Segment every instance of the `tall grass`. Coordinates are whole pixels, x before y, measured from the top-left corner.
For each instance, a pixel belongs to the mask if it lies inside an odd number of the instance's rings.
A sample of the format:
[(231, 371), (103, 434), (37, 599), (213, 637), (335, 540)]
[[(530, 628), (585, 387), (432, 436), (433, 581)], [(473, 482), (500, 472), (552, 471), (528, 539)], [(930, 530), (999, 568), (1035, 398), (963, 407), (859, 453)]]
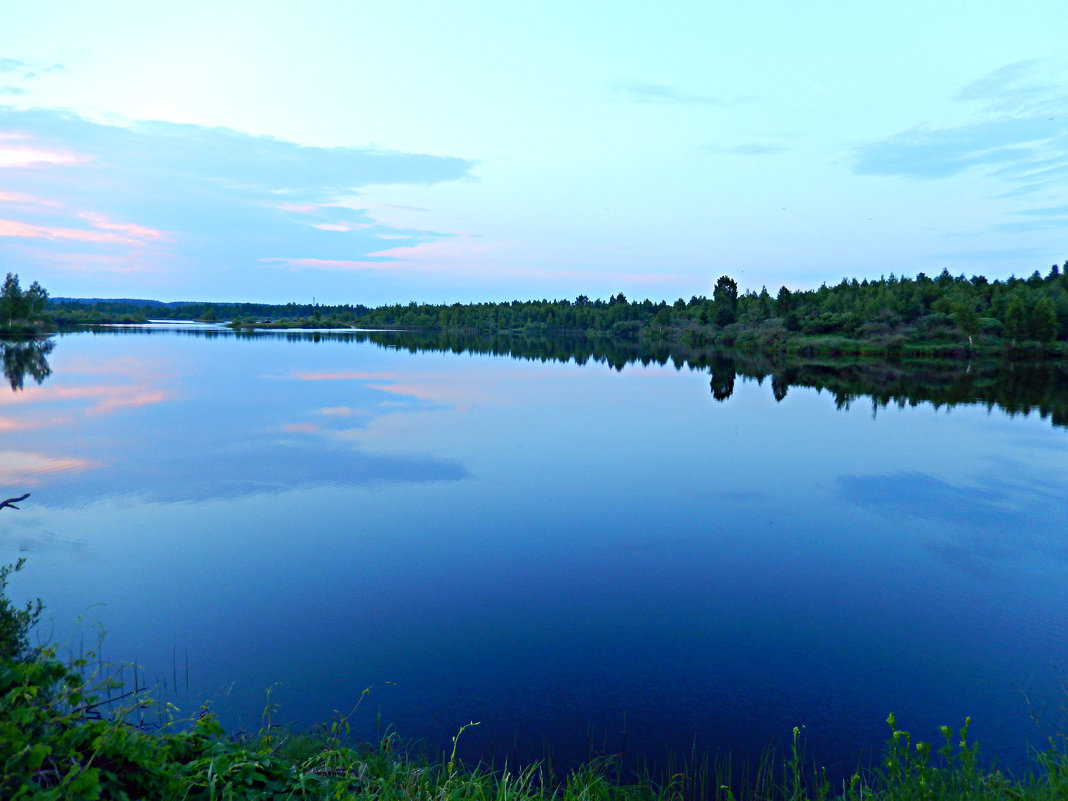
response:
[(371, 689), (364, 690), (350, 712), (309, 732), (291, 732), (274, 724), (276, 709), (269, 691), (258, 733), (229, 737), (206, 706), (191, 719), (182, 721), (173, 705), (161, 704), (155, 726), (146, 726), (144, 711), (160, 701), (136, 677), (133, 691), (121, 691), (106, 670), (91, 669), (94, 653), (81, 654), (68, 664), (57, 659), (54, 650), (28, 647), (26, 635), (40, 613), (40, 604), (13, 607), (3, 593), (9, 573), (22, 566), (0, 569), (0, 792), (4, 801), (80, 799), (159, 799), (170, 801), (329, 799), (336, 801), (831, 801), (1068, 800), (1068, 754), (1064, 735), (1049, 736), (1045, 750), (1033, 752), (1027, 773), (1013, 778), (984, 765), (969, 734), (970, 718), (957, 730), (942, 725), (934, 742), (915, 739), (889, 715), (889, 737), (881, 760), (834, 787), (824, 771), (806, 759), (801, 728), (794, 728), (789, 750), (782, 756), (767, 750), (755, 765), (737, 765), (729, 755), (713, 758), (693, 751), (660, 772), (645, 771), (625, 779), (619, 758), (593, 759), (559, 776), (547, 762), (493, 769), (482, 764), (464, 765), (456, 754), (461, 737), (475, 722), (458, 727), (450, 752), (429, 758), (388, 731), (377, 744), (351, 745), (350, 721)]

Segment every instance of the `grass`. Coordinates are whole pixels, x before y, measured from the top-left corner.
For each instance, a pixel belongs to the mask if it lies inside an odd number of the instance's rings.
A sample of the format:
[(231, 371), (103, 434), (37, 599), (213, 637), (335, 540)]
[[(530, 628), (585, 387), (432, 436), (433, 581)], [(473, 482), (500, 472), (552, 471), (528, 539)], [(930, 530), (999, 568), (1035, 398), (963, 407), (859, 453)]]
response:
[(350, 721), (371, 689), (364, 690), (351, 712), (308, 732), (287, 731), (272, 723), (276, 711), (269, 692), (258, 734), (229, 737), (207, 706), (185, 721), (170, 704), (157, 709), (163, 725), (151, 730), (143, 724), (146, 709), (155, 705), (150, 687), (124, 691), (104, 672), (92, 651), (68, 663), (57, 660), (54, 650), (28, 647), (27, 634), (40, 616), (40, 603), (12, 606), (4, 593), (8, 576), (22, 565), (0, 568), (0, 797), (7, 800), (114, 799), (160, 799), (166, 801), (211, 801), (319, 799), (338, 801), (809, 801), (947, 801), (982, 800), (1043, 801), (1068, 798), (1068, 754), (1065, 736), (1050, 737), (1045, 750), (1034, 753), (1026, 776), (1009, 777), (984, 765), (968, 732), (970, 719), (958, 730), (941, 726), (938, 743), (916, 740), (889, 715), (889, 737), (880, 763), (856, 772), (834, 787), (824, 771), (806, 759), (801, 728), (794, 728), (790, 751), (781, 758), (767, 751), (755, 767), (738, 769), (729, 756), (713, 759), (693, 753), (661, 773), (625, 777), (620, 764), (611, 758), (594, 760), (557, 776), (549, 762), (492, 769), (482, 764), (465, 765), (456, 757), (459, 742), (474, 721), (459, 727), (450, 752), (431, 759), (390, 733), (374, 744), (352, 745)]
[(179, 801), (238, 799), (334, 799), (338, 801), (732, 801), (951, 801), (958, 799), (1011, 799), (1018, 801), (1068, 799), (1068, 755), (1051, 740), (1046, 750), (1035, 754), (1027, 776), (1012, 778), (982, 765), (977, 746), (968, 738), (968, 721), (958, 730), (941, 727), (941, 744), (915, 740), (889, 716), (890, 735), (881, 761), (834, 787), (821, 769), (805, 760), (802, 731), (795, 727), (790, 751), (781, 758), (768, 751), (753, 770), (736, 768), (729, 757), (712, 760), (692, 755), (661, 774), (624, 778), (616, 761), (601, 758), (557, 776), (547, 763), (497, 769), (461, 763), (456, 754), (458, 741), (475, 722), (460, 727), (448, 752), (432, 760), (390, 733), (374, 744), (351, 745), (348, 720), (358, 709), (310, 732), (285, 731), (271, 723), (274, 710), (269, 698), (260, 732), (240, 738), (228, 737), (209, 710), (203, 708), (193, 720), (171, 722), (152, 732), (132, 722), (150, 699), (136, 696), (98, 717), (90, 714), (95, 698), (79, 677), (81, 665), (63, 666), (45, 650), (22, 660), (6, 660), (0, 669), (0, 797), (7, 799), (173, 799)]

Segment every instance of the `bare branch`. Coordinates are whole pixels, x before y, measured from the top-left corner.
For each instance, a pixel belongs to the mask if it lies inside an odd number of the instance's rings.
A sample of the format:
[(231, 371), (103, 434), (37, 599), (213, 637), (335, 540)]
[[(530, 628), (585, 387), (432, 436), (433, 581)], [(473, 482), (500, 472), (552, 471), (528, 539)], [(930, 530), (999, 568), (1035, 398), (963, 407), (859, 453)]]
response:
[(14, 504), (22, 501), (31, 496), (29, 492), (20, 497), (10, 498), (0, 502), (0, 509), (7, 507), (18, 510), (20, 508)]

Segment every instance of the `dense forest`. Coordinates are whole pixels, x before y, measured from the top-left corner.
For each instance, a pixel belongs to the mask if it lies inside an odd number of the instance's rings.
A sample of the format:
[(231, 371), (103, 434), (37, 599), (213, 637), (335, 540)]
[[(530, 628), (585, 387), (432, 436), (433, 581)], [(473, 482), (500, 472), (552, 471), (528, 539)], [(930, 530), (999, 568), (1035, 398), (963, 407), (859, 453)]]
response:
[(736, 281), (725, 274), (716, 281), (711, 297), (693, 295), (673, 302), (629, 299), (621, 292), (605, 300), (580, 295), (573, 300), (516, 300), (493, 303), (449, 304), (406, 303), (371, 308), (360, 304), (330, 305), (190, 302), (170, 303), (141, 300), (90, 300), (59, 298), (48, 301), (47, 310), (56, 325), (102, 322), (141, 322), (151, 319), (188, 319), (230, 323), (233, 327), (400, 328), (407, 330), (601, 334), (615, 337), (663, 340), (685, 346), (730, 345), (776, 350), (814, 349), (819, 352), (872, 353), (918, 352), (936, 354), (1006, 347), (1060, 353), (1068, 344), (1068, 261), (1063, 268), (1053, 265), (1045, 275), (1036, 270), (1030, 277), (991, 281), (981, 276), (951, 276), (947, 270), (933, 278), (921, 273), (913, 277), (886, 276), (875, 280), (847, 280), (810, 290), (740, 291)]

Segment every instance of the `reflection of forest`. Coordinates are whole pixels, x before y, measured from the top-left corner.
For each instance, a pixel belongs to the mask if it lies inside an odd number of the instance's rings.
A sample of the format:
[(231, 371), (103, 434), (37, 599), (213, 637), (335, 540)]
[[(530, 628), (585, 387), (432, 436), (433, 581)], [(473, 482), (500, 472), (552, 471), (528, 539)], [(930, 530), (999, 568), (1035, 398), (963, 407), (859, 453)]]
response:
[(858, 359), (788, 360), (773, 362), (757, 354), (740, 353), (733, 360), (737, 374), (761, 380), (770, 375), (776, 400), (782, 400), (791, 386), (831, 391), (839, 408), (848, 408), (853, 401), (869, 398), (874, 409), (894, 404), (900, 407), (930, 402), (936, 407), (980, 403), (1012, 414), (1037, 412), (1056, 426), (1068, 426), (1068, 366), (1061, 360), (1021, 362), (994, 359), (969, 362), (950, 360), (912, 360), (897, 362)]
[(26, 376), (32, 377), (37, 384), (41, 384), (52, 372), (46, 356), (54, 349), (54, 343), (50, 340), (0, 340), (0, 350), (2, 354), (3, 372), (14, 391), (22, 390)]
[[(601, 335), (484, 334), (457, 332), (322, 331), (229, 332), (225, 329), (178, 330), (179, 334), (202, 337), (236, 336), (241, 338), (272, 337), (294, 342), (319, 341), (371, 342), (386, 349), (488, 354), (531, 360), (605, 364), (618, 371), (630, 364), (664, 364), (710, 371), (712, 396), (721, 401), (732, 396), (736, 375), (761, 381), (769, 377), (776, 400), (785, 398), (790, 387), (805, 387), (832, 392), (840, 409), (862, 398), (869, 398), (875, 407), (915, 405), (926, 402), (938, 407), (978, 402), (1013, 414), (1037, 412), (1056, 426), (1068, 426), (1068, 364), (1061, 360), (1012, 361), (1005, 359), (959, 360), (937, 359), (888, 361), (855, 357), (812, 357), (781, 355), (746, 349), (688, 348), (675, 344)], [(107, 332), (121, 334), (124, 330), (111, 328)]]
[(1057, 426), (1068, 426), (1068, 366), (1062, 361), (1015, 362), (995, 359), (968, 363), (955, 360), (913, 360), (890, 362), (873, 359), (782, 357), (746, 350), (723, 350), (681, 351), (666, 344), (656, 345), (608, 337), (533, 337), (422, 333), (361, 333), (361, 337), (387, 348), (483, 353), (546, 361), (602, 362), (619, 371), (627, 364), (672, 363), (676, 368), (709, 369), (712, 396), (721, 401), (732, 396), (737, 375), (761, 381), (769, 377), (776, 400), (783, 400), (792, 386), (831, 391), (839, 408), (846, 408), (854, 401), (869, 397), (874, 407), (917, 405), (926, 402), (938, 407), (978, 402), (1013, 414), (1037, 412)]

